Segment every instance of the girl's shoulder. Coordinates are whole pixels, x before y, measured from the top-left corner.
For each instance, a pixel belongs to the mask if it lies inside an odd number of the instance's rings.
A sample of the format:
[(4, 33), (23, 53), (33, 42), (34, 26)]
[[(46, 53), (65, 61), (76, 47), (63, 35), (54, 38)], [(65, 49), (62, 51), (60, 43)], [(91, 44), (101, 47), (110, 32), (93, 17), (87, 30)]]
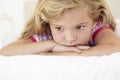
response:
[(90, 43), (89, 41), (90, 45), (94, 46), (96, 44), (94, 42), (95, 38), (98, 34), (100, 32), (105, 29), (109, 29), (113, 31), (113, 29), (109, 26), (111, 25), (105, 24), (107, 25), (103, 25), (102, 22), (96, 22), (96, 23), (93, 28), (92, 30), (92, 34), (90, 39)]
[(113, 31), (113, 29), (109, 26), (111, 25), (105, 24), (107, 25), (103, 25), (102, 22), (97, 22), (93, 28), (92, 31), (92, 36), (93, 42), (98, 33), (105, 29), (109, 29)]

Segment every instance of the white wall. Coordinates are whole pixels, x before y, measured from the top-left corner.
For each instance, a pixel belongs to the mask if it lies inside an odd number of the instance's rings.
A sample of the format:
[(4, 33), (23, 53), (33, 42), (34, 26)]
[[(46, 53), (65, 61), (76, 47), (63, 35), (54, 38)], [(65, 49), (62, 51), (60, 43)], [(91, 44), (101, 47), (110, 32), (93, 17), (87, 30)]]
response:
[(29, 18), (32, 14), (34, 9), (35, 9), (35, 7), (37, 0), (33, 0), (29, 1), (31, 0), (26, 0), (23, 5), (24, 5), (24, 17), (25, 21), (29, 19)]
[(12, 25), (10, 26), (12, 30), (13, 29), (15, 30), (13, 31), (17, 34), (16, 35), (20, 33), (20, 29), (21, 31), (23, 26), (24, 20), (23, 22), (24, 18), (23, 5), (22, 7), (23, 3), (23, 1), (21, 0), (0, 0), (0, 19), (1, 21), (5, 20), (3, 21), (7, 21), (11, 22)]
[(109, 6), (111, 11), (112, 11), (113, 16), (116, 18), (120, 18), (120, 0), (106, 0)]

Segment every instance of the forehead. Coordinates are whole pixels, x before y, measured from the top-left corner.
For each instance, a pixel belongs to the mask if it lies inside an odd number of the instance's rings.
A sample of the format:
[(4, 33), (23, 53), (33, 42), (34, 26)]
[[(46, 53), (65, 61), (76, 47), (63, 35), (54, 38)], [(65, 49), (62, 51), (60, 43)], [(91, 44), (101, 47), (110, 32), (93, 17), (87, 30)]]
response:
[(78, 8), (64, 12), (61, 16), (56, 18), (57, 19), (51, 20), (50, 24), (51, 23), (60, 24), (64, 24), (68, 22), (69, 24), (74, 23), (78, 24), (76, 23), (81, 22), (85, 22), (91, 20), (90, 15), (89, 17), (88, 10), (85, 8)]

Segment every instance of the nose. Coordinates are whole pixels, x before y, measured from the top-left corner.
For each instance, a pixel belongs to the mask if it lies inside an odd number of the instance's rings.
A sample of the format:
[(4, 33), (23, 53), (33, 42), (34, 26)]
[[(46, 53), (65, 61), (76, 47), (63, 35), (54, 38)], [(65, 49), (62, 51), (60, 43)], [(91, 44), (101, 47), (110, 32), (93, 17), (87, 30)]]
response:
[(66, 32), (65, 36), (65, 40), (70, 43), (72, 43), (76, 41), (77, 40), (77, 36), (72, 32)]

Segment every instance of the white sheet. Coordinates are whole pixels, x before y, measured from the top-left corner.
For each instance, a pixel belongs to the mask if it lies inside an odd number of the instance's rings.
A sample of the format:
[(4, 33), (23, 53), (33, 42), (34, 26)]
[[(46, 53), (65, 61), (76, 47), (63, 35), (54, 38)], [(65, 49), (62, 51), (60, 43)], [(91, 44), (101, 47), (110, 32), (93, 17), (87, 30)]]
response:
[(112, 55), (108, 56), (104, 56), (98, 57), (94, 56), (90, 57), (74, 56), (48, 56), (36, 55), (18, 56), (14, 56), (8, 57), (4, 56), (0, 56), (0, 80), (120, 80), (120, 52), (116, 52), (118, 53), (113, 53)]

